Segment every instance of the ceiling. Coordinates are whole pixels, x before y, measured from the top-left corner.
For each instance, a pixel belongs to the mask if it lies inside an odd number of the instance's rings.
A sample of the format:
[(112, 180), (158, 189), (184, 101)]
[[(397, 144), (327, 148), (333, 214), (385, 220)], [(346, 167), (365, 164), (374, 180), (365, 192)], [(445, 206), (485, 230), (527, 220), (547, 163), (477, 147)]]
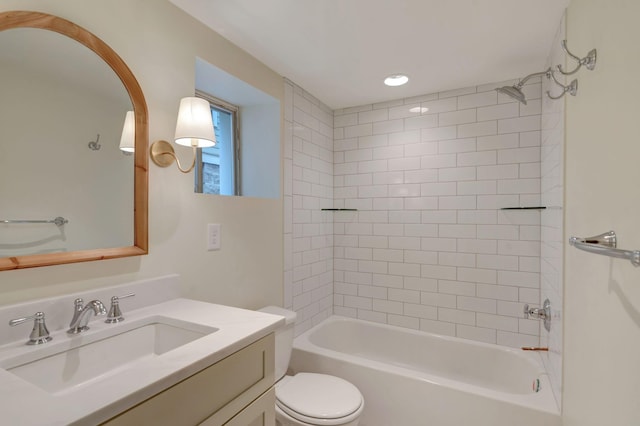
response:
[[(279, 73), (292, 80), (333, 109), (337, 109), (518, 78), (544, 69), (545, 61), (565, 9), (570, 0), (169, 0)], [(403, 72), (411, 78), (405, 86), (391, 88), (383, 85), (384, 76)]]

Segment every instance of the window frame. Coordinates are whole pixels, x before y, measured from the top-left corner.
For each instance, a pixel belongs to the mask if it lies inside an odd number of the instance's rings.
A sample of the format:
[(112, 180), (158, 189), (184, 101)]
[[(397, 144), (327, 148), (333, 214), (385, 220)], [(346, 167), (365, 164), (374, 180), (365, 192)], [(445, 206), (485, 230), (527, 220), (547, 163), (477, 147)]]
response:
[[(234, 182), (233, 187), (234, 192), (232, 195), (241, 196), (241, 173), (240, 171), (241, 159), (240, 116), (240, 107), (218, 98), (200, 90), (196, 90), (195, 96), (204, 99), (209, 102), (211, 108), (219, 110), (223, 112), (231, 114), (232, 124), (232, 135), (233, 169), (233, 178)], [(202, 193), (203, 187), (202, 148), (197, 149), (196, 160), (194, 189), (196, 193)]]

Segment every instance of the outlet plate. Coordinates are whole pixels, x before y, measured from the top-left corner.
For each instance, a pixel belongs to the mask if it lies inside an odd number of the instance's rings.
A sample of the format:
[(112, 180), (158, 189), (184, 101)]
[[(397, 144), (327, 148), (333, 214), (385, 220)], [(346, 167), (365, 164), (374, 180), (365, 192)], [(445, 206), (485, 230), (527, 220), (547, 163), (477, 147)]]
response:
[(221, 240), (220, 236), (221, 228), (220, 224), (207, 224), (207, 249), (210, 251), (215, 250), (219, 250), (221, 246)]

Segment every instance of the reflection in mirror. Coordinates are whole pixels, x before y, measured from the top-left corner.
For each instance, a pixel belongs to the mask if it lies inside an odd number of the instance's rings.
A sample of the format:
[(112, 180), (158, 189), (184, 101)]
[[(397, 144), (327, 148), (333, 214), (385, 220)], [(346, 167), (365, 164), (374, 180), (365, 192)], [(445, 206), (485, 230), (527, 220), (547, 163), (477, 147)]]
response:
[(0, 102), (0, 118), (2, 131), (0, 163), (0, 192), (3, 200), (0, 220), (38, 220), (62, 216), (69, 222), (64, 225), (3, 223), (0, 227), (0, 257), (39, 253), (128, 246), (133, 244), (133, 157), (122, 155), (119, 146), (126, 111), (133, 109), (128, 94), (113, 70), (89, 49), (69, 38), (54, 32), (30, 28), (18, 28), (0, 33), (0, 80), (12, 83), (4, 86)]
[[(145, 254), (147, 247), (147, 177), (146, 173), (147, 121), (146, 105), (138, 83), (124, 63), (111, 49), (93, 35), (63, 19), (35, 12), (2, 12), (0, 16), (0, 78), (4, 83), (0, 106), (0, 193), (3, 201), (0, 207), (0, 270)], [(121, 143), (135, 144), (135, 153), (127, 155), (119, 148)], [(30, 222), (51, 220), (56, 217), (64, 217), (64, 224)], [(125, 126), (126, 111), (134, 111), (131, 122)]]

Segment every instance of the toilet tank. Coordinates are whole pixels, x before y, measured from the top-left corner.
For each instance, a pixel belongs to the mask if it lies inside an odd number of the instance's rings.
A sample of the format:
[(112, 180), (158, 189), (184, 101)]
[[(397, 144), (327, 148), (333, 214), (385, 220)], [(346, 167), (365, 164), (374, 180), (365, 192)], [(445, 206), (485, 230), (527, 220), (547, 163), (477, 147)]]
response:
[(296, 316), (296, 312), (275, 306), (268, 306), (258, 310), (260, 312), (277, 315), (285, 317), (285, 324), (275, 331), (275, 379), (276, 381), (280, 379), (286, 374), (291, 356), (294, 336), (294, 327)]

